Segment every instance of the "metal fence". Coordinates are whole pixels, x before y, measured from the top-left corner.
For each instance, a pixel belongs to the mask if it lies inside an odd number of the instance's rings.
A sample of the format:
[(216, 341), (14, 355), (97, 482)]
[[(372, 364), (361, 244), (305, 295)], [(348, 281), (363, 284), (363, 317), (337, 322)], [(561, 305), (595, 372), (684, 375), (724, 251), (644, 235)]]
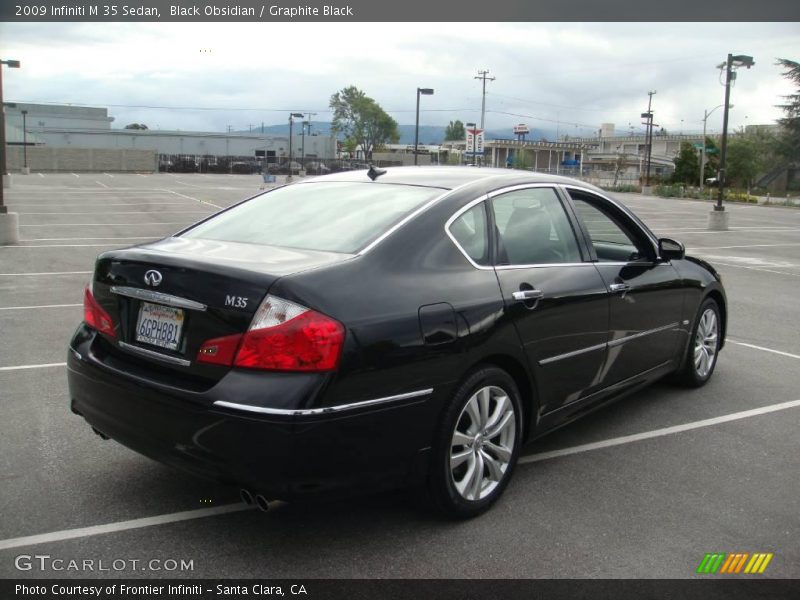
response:
[(222, 156), (211, 155), (159, 154), (158, 169), (162, 172), (186, 173), (261, 174), (265, 172), (272, 174), (296, 174), (303, 172), (309, 175), (320, 175), (342, 171), (362, 169), (368, 169), (370, 164), (380, 167), (403, 165), (402, 160), (376, 160), (369, 163), (359, 160), (335, 159), (322, 159), (310, 156), (303, 158), (297, 157), (291, 161), (284, 157)]

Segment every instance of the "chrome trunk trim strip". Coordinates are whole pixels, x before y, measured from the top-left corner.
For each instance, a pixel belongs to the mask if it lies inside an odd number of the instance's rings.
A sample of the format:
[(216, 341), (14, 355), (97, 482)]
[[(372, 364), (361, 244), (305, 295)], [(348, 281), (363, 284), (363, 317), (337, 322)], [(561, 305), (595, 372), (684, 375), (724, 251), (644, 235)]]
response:
[(319, 408), (307, 409), (283, 409), (266, 407), (243, 404), (219, 400), (214, 402), (214, 406), (229, 408), (243, 411), (264, 414), (290, 416), (301, 416), (327, 414), (340, 412), (359, 408), (426, 396), (432, 394), (434, 388), (429, 388), (391, 396), (351, 403)]
[(195, 301), (164, 293), (144, 289), (125, 286), (112, 286), (110, 289), (111, 293), (136, 299), (192, 310), (204, 311), (208, 308), (206, 305)]

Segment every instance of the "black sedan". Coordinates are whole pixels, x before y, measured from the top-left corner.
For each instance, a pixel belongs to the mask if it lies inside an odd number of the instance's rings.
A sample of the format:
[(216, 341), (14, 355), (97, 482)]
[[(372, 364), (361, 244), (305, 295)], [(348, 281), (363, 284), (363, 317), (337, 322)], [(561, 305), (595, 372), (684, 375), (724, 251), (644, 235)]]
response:
[(502, 495), (524, 443), (667, 375), (689, 386), (702, 386), (711, 377), (725, 336), (727, 309), (721, 278), (709, 264), (686, 255), (680, 242), (658, 238), (628, 209), (593, 186), (575, 180), (519, 171), (466, 168), (412, 167), (337, 173), (282, 187), (243, 201), (164, 240), (100, 254), (85, 294), (85, 318), (69, 344), (68, 373), (72, 408), (98, 432), (159, 461), (240, 487), (243, 499), (267, 509), (269, 500), (411, 486), (420, 490), (440, 510), (459, 517), (478, 515)]

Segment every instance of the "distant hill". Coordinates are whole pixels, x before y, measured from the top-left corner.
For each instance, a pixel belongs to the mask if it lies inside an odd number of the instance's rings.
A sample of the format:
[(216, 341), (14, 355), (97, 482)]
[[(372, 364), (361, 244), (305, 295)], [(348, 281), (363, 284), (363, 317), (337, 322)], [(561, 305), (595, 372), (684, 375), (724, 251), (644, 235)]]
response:
[[(439, 144), (443, 142), (445, 137), (446, 126), (419, 125), (419, 144)], [(399, 144), (414, 144), (415, 125), (398, 125), (400, 136)], [(508, 129), (488, 129), (485, 135), (486, 139), (513, 139), (514, 135), (509, 127)], [(289, 135), (289, 123), (265, 126), (263, 132), (276, 135)], [(312, 134), (316, 133), (320, 135), (330, 135), (330, 123), (313, 121), (311, 129)], [(556, 133), (542, 130), (534, 130), (533, 135), (528, 136), (528, 140), (538, 140), (543, 138), (553, 141)], [(252, 129), (252, 133), (261, 133), (261, 127)], [(299, 132), (299, 123), (292, 129)], [(250, 133), (249, 130), (234, 132), (237, 133)]]

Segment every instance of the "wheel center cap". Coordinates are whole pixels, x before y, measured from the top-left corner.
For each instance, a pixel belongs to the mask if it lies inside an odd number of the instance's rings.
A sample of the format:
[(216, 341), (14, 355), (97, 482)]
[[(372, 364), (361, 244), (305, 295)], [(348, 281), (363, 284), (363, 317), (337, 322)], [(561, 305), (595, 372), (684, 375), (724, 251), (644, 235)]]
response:
[(484, 443), (484, 439), (482, 435), (481, 434), (477, 434), (474, 439), (473, 443), (473, 447), (476, 449), (480, 449), (483, 447)]

